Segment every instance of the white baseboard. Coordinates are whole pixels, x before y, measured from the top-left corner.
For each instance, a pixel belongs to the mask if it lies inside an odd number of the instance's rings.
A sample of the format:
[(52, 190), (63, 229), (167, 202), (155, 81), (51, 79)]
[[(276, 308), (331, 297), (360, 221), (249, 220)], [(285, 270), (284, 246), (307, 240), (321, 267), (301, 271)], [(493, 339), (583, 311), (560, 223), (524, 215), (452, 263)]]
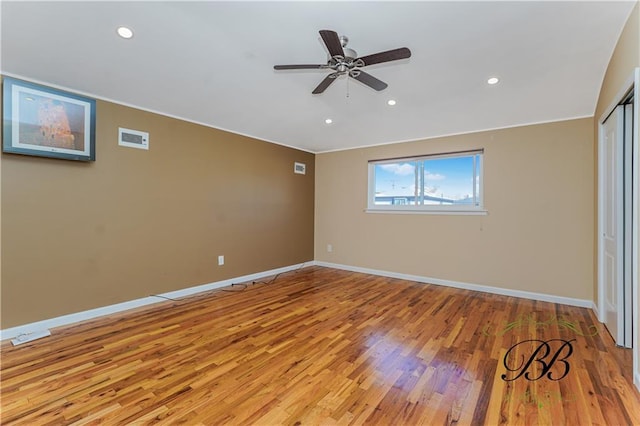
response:
[(406, 274), (365, 268), (332, 263), (319, 261), (315, 261), (314, 265), (339, 269), (400, 279), (463, 289), (527, 299), (587, 308), (593, 308), (595, 305), (593, 301), (584, 299), (579, 299), (532, 292), (468, 283)]
[(234, 283), (240, 283), (259, 279), (277, 274), (295, 270), (313, 264), (313, 262), (306, 262), (304, 263), (275, 269), (202, 285), (146, 297), (125, 302), (53, 318), (35, 322), (2, 330), (0, 330), (0, 340), (12, 339), (22, 336), (37, 334), (46, 330), (96, 318), (144, 306), (167, 301), (164, 298), (174, 299), (208, 291), (222, 287), (228, 286)]
[[(23, 335), (29, 335), (50, 329), (96, 318), (144, 306), (162, 302), (167, 298), (175, 299), (231, 285), (231, 284), (250, 281), (312, 265), (320, 266), (394, 278), (482, 292), (581, 307), (590, 308), (597, 312), (597, 307), (593, 301), (589, 300), (570, 298), (539, 293), (488, 286), (386, 271), (372, 269), (318, 261), (312, 261), (239, 277), (174, 291), (89, 310), (27, 324), (6, 329), (0, 331), (0, 340), (13, 339)], [(640, 378), (637, 378), (637, 386), (640, 386)]]
[(598, 321), (603, 322), (601, 318), (600, 317), (600, 312), (598, 306), (595, 301), (592, 301), (591, 308), (593, 312), (598, 320)]

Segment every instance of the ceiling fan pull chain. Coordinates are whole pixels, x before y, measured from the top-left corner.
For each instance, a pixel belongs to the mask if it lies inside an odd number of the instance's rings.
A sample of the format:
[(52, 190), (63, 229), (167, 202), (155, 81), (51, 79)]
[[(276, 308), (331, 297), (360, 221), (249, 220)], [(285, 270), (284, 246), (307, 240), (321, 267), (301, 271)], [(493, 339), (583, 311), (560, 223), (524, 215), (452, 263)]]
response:
[(349, 98), (349, 78), (347, 77), (349, 77), (347, 74), (346, 83), (346, 98)]

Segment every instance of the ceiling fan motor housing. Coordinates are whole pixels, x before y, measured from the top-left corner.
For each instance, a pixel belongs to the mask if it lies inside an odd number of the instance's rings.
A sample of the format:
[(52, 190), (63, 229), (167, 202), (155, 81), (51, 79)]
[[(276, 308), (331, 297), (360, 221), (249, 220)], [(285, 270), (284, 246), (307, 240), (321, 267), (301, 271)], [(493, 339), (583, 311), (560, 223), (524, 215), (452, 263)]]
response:
[(328, 62), (328, 66), (332, 68), (336, 71), (340, 73), (344, 73), (356, 67), (362, 66), (365, 64), (360, 61), (356, 61), (357, 56), (357, 52), (355, 50), (348, 48), (343, 48), (344, 57), (337, 56), (329, 57)]

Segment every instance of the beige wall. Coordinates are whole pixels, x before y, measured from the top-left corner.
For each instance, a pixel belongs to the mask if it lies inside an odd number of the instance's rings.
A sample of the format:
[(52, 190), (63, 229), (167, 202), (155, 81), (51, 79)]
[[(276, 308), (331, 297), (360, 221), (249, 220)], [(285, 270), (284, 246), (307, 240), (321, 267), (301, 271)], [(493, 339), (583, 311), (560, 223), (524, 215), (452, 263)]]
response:
[[(316, 155), (316, 180), (315, 259), (320, 261), (497, 287), (591, 300), (593, 281), (593, 133), (593, 119), (582, 119), (361, 149)], [(364, 213), (367, 203), (367, 160), (484, 148), (484, 195), (488, 216), (405, 215)], [(326, 252), (326, 244), (333, 244), (333, 253)]]
[[(612, 104), (618, 101), (617, 96), (636, 67), (640, 67), (640, 2), (637, 2), (622, 32), (612, 56), (603, 81), (595, 113), (594, 127), (595, 131), (594, 154), (595, 160), (594, 167), (597, 171), (597, 155), (598, 139), (597, 128), (601, 117)], [(597, 231), (594, 235), (594, 263), (595, 267), (594, 274), (594, 300), (598, 300), (597, 289), (597, 245)], [(640, 347), (636, 347), (636, 357), (640, 360)], [(636, 330), (637, 336), (637, 341), (640, 341), (640, 330)], [(597, 201), (594, 208), (597, 217)], [(640, 307), (640, 291), (637, 296)], [(638, 263), (640, 266), (640, 253), (638, 253)], [(596, 191), (595, 200), (597, 200), (597, 184)], [(594, 226), (597, 230), (597, 221)]]
[[(2, 305), (1, 328), (6, 328), (156, 294), (313, 260), (314, 155), (285, 147), (98, 100), (97, 121), (96, 162), (86, 163), (6, 154), (2, 155)], [(150, 151), (117, 146), (118, 126), (150, 132)], [(293, 174), (293, 161), (307, 163), (307, 175)], [(225, 255), (226, 265), (217, 267), (217, 255)]]
[(626, 80), (631, 76), (634, 69), (640, 65), (640, 29), (639, 25), (640, 17), (640, 1), (633, 10), (621, 34), (608, 66), (601, 88), (595, 114), (596, 120), (599, 120), (605, 109), (609, 107), (612, 102), (616, 101), (615, 97), (621, 89)]

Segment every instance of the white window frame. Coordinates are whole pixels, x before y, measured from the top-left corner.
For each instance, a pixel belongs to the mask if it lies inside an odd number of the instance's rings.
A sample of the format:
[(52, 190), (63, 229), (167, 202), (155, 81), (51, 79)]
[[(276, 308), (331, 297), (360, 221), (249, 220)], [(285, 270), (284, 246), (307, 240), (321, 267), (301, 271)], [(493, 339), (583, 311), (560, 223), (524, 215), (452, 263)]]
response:
[[(368, 162), (368, 198), (366, 212), (371, 213), (417, 214), (476, 215), (486, 215), (488, 213), (484, 206), (484, 149), (422, 155), (374, 160)], [(441, 158), (469, 157), (479, 155), (479, 163), (478, 186), (479, 190), (478, 199), (478, 204), (442, 205), (427, 204), (419, 205), (375, 205), (375, 185), (376, 181), (375, 170), (375, 165), (386, 164), (392, 164), (404, 162), (413, 162)]]

